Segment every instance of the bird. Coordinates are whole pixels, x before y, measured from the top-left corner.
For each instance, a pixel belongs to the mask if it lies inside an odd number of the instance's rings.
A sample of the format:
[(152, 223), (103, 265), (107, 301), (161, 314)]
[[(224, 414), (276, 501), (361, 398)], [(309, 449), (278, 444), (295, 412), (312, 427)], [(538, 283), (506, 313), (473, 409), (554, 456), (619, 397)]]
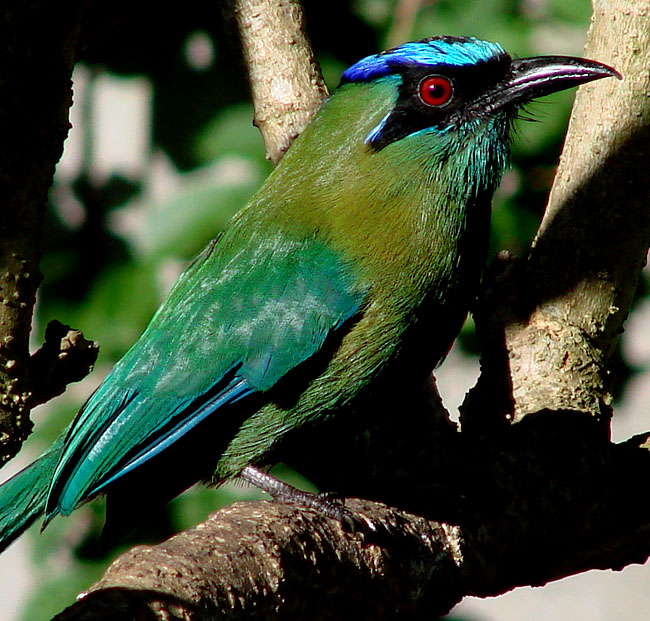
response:
[(186, 268), (142, 334), (87, 401), (68, 428), (43, 455), (0, 487), (0, 550), (42, 516), (44, 525), (99, 495), (119, 499), (128, 490), (126, 503), (167, 501), (200, 480), (215, 485), (240, 477), (280, 493), (284, 487), (263, 470), (282, 454), (282, 447), (300, 428), (319, 425), (360, 404), (382, 386), (416, 389), (448, 352), (476, 295), (487, 254), (492, 197), (509, 160), (511, 128), (522, 107), (535, 98), (605, 77), (621, 77), (613, 68), (592, 60), (566, 56), (511, 57), (500, 44), (471, 37), (434, 36), (368, 56), (345, 70), (337, 87), (247, 205), (234, 218), (225, 232), (210, 244)]

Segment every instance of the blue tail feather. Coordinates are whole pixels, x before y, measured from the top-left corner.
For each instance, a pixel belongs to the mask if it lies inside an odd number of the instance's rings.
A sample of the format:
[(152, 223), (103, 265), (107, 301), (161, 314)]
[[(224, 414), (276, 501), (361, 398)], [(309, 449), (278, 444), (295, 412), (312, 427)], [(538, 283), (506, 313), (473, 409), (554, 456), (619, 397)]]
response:
[(197, 425), (221, 407), (228, 404), (232, 404), (251, 394), (253, 390), (245, 379), (236, 376), (226, 387), (222, 389), (212, 398), (202, 405), (190, 416), (182, 420), (153, 441), (125, 464), (116, 472), (91, 491), (88, 495), (95, 495), (119, 478), (130, 472), (169, 447)]

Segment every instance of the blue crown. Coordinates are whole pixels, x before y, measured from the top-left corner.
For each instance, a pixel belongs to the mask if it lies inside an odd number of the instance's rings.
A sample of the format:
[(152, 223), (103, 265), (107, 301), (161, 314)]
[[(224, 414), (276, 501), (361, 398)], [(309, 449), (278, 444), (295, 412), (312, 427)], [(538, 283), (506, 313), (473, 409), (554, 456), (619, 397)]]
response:
[(508, 56), (504, 49), (498, 44), (468, 37), (449, 37), (445, 36), (426, 39), (416, 42), (410, 42), (389, 50), (364, 58), (353, 65), (342, 74), (341, 82), (364, 82), (379, 78), (396, 72), (402, 67), (414, 66), (443, 66), (456, 67), (480, 63)]

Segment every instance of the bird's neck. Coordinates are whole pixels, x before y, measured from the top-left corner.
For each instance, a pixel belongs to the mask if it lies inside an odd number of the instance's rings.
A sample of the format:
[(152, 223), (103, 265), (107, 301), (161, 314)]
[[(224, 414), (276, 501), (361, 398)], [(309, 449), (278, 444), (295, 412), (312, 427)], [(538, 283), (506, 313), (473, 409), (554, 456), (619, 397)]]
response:
[(303, 134), (289, 150), (260, 193), (264, 201), (250, 207), (258, 216), (265, 212), (282, 227), (307, 234), (315, 230), (342, 255), (367, 272), (370, 281), (403, 290), (393, 292), (404, 296), (421, 295), (425, 290), (446, 285), (431, 279), (455, 280), (463, 256), (485, 251), (489, 226), (489, 203), (506, 163), (508, 147), (508, 120), (500, 117), (443, 133), (425, 130), (375, 151), (365, 144), (365, 138), (394, 105), (396, 89), (389, 79), (378, 83), (347, 85), (334, 94)]

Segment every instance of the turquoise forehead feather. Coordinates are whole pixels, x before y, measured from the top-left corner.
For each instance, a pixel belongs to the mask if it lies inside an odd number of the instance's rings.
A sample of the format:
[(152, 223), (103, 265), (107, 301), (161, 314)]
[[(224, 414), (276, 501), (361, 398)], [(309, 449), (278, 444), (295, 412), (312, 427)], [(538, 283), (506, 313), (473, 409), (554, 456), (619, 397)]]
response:
[(458, 67), (466, 65), (474, 65), (507, 56), (506, 52), (499, 44), (485, 41), (474, 38), (434, 37), (416, 42), (411, 42), (390, 50), (364, 58), (346, 70), (342, 76), (341, 82), (364, 82), (379, 78), (398, 71), (400, 67), (419, 66), (441, 66)]

